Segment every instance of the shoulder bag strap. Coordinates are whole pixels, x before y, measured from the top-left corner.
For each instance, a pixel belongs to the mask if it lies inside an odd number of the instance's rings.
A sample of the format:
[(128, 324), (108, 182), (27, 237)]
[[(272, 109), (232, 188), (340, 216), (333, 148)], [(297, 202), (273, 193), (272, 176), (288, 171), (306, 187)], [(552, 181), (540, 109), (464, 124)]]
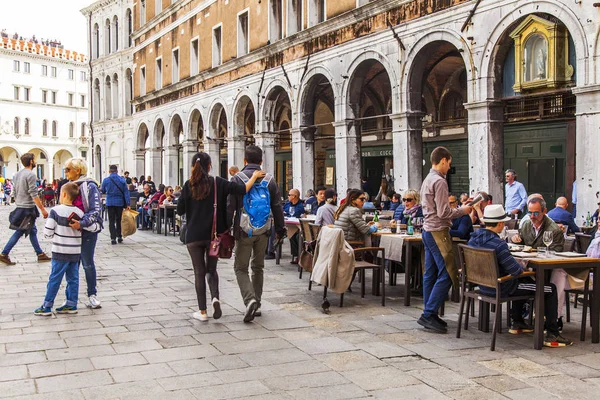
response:
[(125, 197), (124, 192), (119, 186), (117, 181), (116, 183), (113, 178), (109, 176), (109, 179), (112, 181), (122, 194), (123, 198), (124, 198), (125, 206), (126, 208), (129, 204), (129, 203)]
[(212, 239), (210, 240), (214, 240), (217, 239), (216, 227), (217, 213), (217, 184), (216, 177), (214, 177), (214, 209), (213, 214), (212, 235)]

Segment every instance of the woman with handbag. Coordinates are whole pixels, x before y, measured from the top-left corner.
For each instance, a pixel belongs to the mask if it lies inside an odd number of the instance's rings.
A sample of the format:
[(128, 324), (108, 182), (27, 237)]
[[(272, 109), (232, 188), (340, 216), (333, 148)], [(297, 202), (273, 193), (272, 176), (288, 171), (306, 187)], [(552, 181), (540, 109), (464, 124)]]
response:
[(227, 258), (231, 256), (231, 252), (234, 242), (229, 235), (226, 204), (228, 195), (242, 195), (249, 191), (257, 179), (264, 177), (265, 173), (257, 170), (245, 185), (228, 181), (217, 176), (212, 178), (209, 174), (212, 165), (210, 155), (201, 151), (192, 158), (192, 171), (190, 179), (185, 183), (177, 203), (177, 214), (186, 216), (187, 228), (185, 234), (185, 242), (192, 260), (195, 277), (195, 286), (199, 310), (193, 314), (193, 318), (203, 321), (208, 321), (206, 295), (206, 280), (208, 280), (209, 289), (211, 293), (214, 319), (219, 319), (222, 314), (219, 299), (219, 290), (217, 268), (218, 257)]

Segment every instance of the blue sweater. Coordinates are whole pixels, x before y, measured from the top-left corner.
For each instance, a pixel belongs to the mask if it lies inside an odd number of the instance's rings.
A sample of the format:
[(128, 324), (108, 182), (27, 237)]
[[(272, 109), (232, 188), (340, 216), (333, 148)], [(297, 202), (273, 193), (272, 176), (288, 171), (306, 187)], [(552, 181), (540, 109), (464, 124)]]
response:
[[(494, 249), (496, 252), (496, 257), (498, 261), (500, 277), (508, 275), (516, 276), (520, 275), (523, 271), (522, 267), (515, 259), (509, 251), (507, 243), (501, 239), (497, 234), (487, 229), (482, 228), (472, 233), (471, 238), (468, 243), (469, 246), (480, 248)], [(518, 282), (516, 279), (502, 283), (501, 288), (501, 297), (509, 296), (518, 288)], [(491, 288), (480, 286), (481, 293), (488, 296), (495, 296), (496, 292), (495, 288)]]
[(465, 240), (469, 240), (470, 236), (473, 231), (473, 226), (472, 221), (469, 215), (463, 215), (462, 217), (456, 218), (452, 220), (452, 226), (450, 229), (449, 233), (451, 237), (456, 237)]
[(304, 212), (304, 204), (300, 199), (296, 205), (292, 205), (290, 201), (288, 200), (283, 206), (283, 208), (284, 216), (289, 217), (291, 217), (300, 218), (301, 216)]

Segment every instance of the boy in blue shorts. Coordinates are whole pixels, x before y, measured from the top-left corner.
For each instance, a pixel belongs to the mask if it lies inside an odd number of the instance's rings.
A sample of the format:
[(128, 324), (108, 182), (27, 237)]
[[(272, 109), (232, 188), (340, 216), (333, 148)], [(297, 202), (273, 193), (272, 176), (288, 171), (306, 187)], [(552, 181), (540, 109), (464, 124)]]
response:
[(51, 316), (54, 302), (64, 276), (66, 275), (66, 302), (60, 307), (56, 308), (56, 312), (60, 314), (77, 314), (77, 308), (79, 284), (79, 264), (82, 240), (81, 232), (71, 227), (68, 223), (73, 219), (78, 220), (83, 217), (83, 212), (72, 203), (79, 194), (79, 187), (74, 183), (70, 182), (62, 185), (60, 196), (60, 204), (51, 210), (44, 229), (44, 236), (52, 239), (52, 266), (44, 302), (41, 306), (34, 311), (35, 316)]

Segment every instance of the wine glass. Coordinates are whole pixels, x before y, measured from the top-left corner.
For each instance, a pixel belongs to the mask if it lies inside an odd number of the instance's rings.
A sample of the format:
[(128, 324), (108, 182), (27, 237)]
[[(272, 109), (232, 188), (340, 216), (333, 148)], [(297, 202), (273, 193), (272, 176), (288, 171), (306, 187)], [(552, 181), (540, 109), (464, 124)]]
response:
[(547, 251), (549, 252), (549, 248), (553, 241), (552, 232), (548, 231), (544, 231), (546, 232), (543, 232), (543, 241), (546, 246), (548, 249)]
[(308, 216), (310, 214), (312, 209), (312, 205), (310, 204), (305, 204), (305, 211)]

